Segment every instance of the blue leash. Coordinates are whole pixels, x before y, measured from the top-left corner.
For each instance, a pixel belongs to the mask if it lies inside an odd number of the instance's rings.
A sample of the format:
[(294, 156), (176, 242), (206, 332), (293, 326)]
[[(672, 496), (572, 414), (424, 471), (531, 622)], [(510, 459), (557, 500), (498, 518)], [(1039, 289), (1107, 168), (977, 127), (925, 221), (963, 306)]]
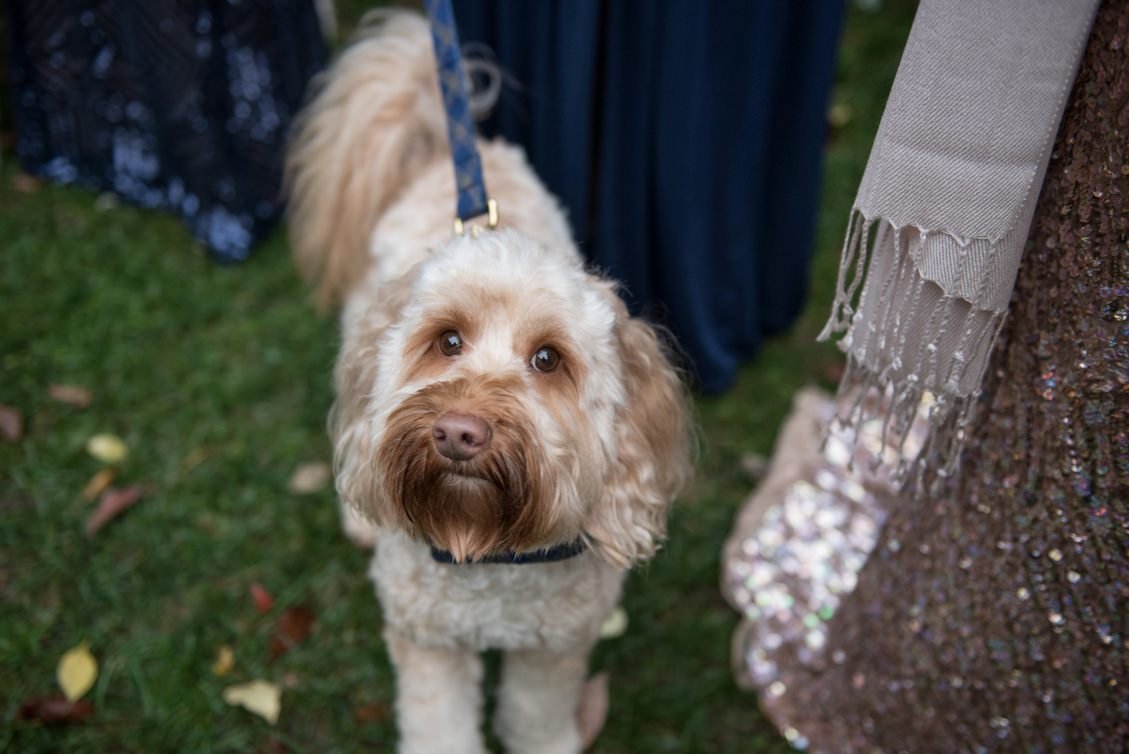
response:
[[(457, 196), (455, 232), (462, 235), (465, 221), (486, 214), (488, 229), (498, 225), (497, 204), (487, 195), (482, 169), (481, 159), (476, 146), (476, 133), (469, 106), (468, 81), (462, 62), (458, 36), (450, 0), (425, 0), (425, 6), (429, 17), (440, 83), (447, 119), (449, 140), (455, 169)], [(574, 557), (588, 549), (582, 538), (572, 542), (529, 553), (510, 552), (487, 556), (475, 561), (480, 564), (512, 564), (517, 565), (556, 562)], [(432, 546), (431, 555), (436, 562), (450, 564), (456, 562), (450, 552)], [(471, 226), (472, 235), (481, 229), (477, 226)]]
[(455, 169), (457, 197), (455, 232), (462, 235), (464, 221), (486, 214), (489, 228), (494, 228), (498, 223), (497, 207), (486, 191), (481, 160), (475, 143), (476, 133), (469, 105), (469, 83), (463, 66), (455, 20), (450, 0), (424, 0), (429, 18), (442, 95), (447, 118), (449, 141)]

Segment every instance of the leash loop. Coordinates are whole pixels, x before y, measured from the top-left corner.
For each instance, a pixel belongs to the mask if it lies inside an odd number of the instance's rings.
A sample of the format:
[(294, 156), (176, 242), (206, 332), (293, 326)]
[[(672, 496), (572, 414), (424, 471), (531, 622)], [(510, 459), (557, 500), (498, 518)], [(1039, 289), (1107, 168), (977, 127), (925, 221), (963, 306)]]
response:
[[(489, 230), (498, 225), (498, 210), (496, 202), (488, 196), (483, 175), (481, 159), (476, 146), (476, 133), (469, 102), (469, 81), (463, 65), (453, 11), (450, 0), (424, 0), (429, 19), (440, 84), (447, 120), (449, 141), (455, 172), (457, 199), (454, 226), (455, 234), (462, 235), (467, 231), (467, 221), (485, 214)], [(482, 226), (474, 225), (469, 227), (472, 235), (477, 235)]]

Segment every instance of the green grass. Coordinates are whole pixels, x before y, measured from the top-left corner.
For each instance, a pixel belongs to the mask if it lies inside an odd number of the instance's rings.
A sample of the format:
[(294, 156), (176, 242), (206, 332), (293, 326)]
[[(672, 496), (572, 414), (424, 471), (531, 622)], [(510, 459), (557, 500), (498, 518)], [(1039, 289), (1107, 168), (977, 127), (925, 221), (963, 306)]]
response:
[[(0, 402), (20, 409), (27, 425), (22, 442), (0, 444), (0, 750), (18, 752), (114, 752), (389, 751), (395, 736), (391, 718), (359, 722), (353, 712), (363, 705), (391, 704), (393, 680), (379, 637), (381, 617), (365, 572), (367, 559), (340, 535), (331, 491), (300, 498), (286, 491), (288, 477), (298, 463), (330, 457), (323, 420), (331, 399), (330, 372), (338, 340), (333, 319), (316, 317), (289, 263), (284, 234), (279, 231), (243, 268), (220, 268), (206, 258), (174, 218), (130, 208), (98, 211), (89, 192), (46, 186), (30, 194), (14, 190), (15, 160), (7, 153), (0, 171)], [(839, 360), (833, 348), (813, 342), (829, 307), (843, 227), (913, 11), (902, 1), (875, 15), (850, 12), (835, 98), (854, 115), (829, 141), (811, 301), (792, 333), (770, 342), (727, 394), (697, 402), (704, 443), (698, 480), (674, 513), (669, 546), (655, 561), (632, 576), (627, 590), (628, 634), (599, 646), (592, 666), (612, 673), (612, 710), (598, 752), (779, 752), (788, 748), (758, 712), (755, 697), (736, 689), (729, 670), (728, 643), (737, 619), (717, 592), (719, 548), (751, 483), (739, 468), (742, 455), (767, 453), (796, 388), (825, 380)], [(63, 651), (87, 640), (102, 666), (89, 698), (97, 711), (83, 724), (55, 729), (13, 721), (22, 701), (55, 691), (55, 666)], [(146, 484), (147, 498), (89, 541), (81, 527), (91, 507), (79, 493), (99, 465), (83, 446), (97, 432), (118, 433), (132, 448), (118, 482)], [(221, 701), (224, 686), (259, 677), (286, 683), (281, 720), (276, 728)], [(274, 662), (267, 647), (279, 612), (302, 602), (317, 615), (310, 638)], [(83, 384), (95, 394), (92, 406), (79, 410), (47, 397), (53, 383)], [(247, 588), (259, 581), (274, 593), (277, 605), (266, 615), (256, 613)], [(210, 668), (221, 643), (235, 648), (236, 668), (221, 679)]]

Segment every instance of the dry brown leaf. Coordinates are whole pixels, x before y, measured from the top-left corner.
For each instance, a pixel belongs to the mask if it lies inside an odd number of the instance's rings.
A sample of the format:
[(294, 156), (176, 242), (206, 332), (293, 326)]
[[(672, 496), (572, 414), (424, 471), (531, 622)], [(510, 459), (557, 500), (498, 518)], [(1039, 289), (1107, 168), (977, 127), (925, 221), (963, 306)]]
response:
[(55, 695), (30, 699), (21, 705), (16, 715), (17, 721), (33, 722), (51, 725), (72, 724), (82, 722), (93, 713), (93, 708), (90, 702), (85, 700), (70, 701), (60, 695)]
[(81, 496), (84, 501), (90, 502), (94, 500), (106, 490), (116, 477), (117, 471), (113, 467), (108, 467), (101, 470), (91, 477), (82, 491)]
[(309, 636), (315, 616), (313, 610), (305, 606), (300, 605), (286, 609), (280, 616), (270, 643), (270, 655), (272, 660), (277, 658), (291, 649), (300, 644)]
[(85, 408), (91, 405), (93, 399), (90, 391), (83, 387), (78, 385), (60, 384), (54, 384), (49, 387), (48, 392), (51, 398), (57, 401), (79, 408)]
[(263, 614), (267, 612), (273, 607), (274, 599), (270, 592), (259, 582), (251, 583), (250, 589), (251, 595), (257, 612)]
[(838, 385), (844, 376), (845, 368), (845, 363), (840, 359), (836, 359), (835, 361), (831, 361), (824, 365), (821, 370), (822, 379), (827, 383), (833, 385)]
[(330, 466), (324, 462), (313, 462), (299, 465), (290, 477), (288, 488), (293, 494), (302, 495), (312, 494), (322, 490), (329, 484), (332, 476)]
[(145, 495), (145, 489), (140, 485), (134, 485), (124, 488), (109, 488), (102, 494), (97, 508), (87, 519), (85, 525), (85, 532), (88, 537), (93, 537), (103, 526), (139, 501)]
[(41, 181), (36, 177), (24, 172), (18, 172), (12, 179), (12, 187), (18, 192), (28, 194), (34, 193), (38, 191), (41, 185)]
[(256, 748), (254, 754), (285, 754), (288, 750), (285, 744), (280, 739), (269, 737), (258, 744)]
[(9, 442), (17, 442), (23, 438), (23, 420), (22, 415), (18, 410), (13, 407), (2, 404), (0, 404), (0, 437)]
[(354, 710), (354, 718), (357, 723), (378, 723), (386, 721), (389, 718), (390, 712), (388, 705), (382, 702), (369, 702), (357, 706)]

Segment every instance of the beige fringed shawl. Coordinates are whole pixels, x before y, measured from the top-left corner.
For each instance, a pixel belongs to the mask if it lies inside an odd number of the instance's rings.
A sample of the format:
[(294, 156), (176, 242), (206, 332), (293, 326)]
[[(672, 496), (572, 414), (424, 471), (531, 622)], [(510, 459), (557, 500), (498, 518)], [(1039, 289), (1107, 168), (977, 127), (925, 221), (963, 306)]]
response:
[(840, 388), (840, 422), (857, 424), (863, 413), (863, 397), (871, 387), (887, 394), (886, 442), (898, 451), (924, 398), (929, 407), (933, 449), (939, 452), (942, 470), (956, 463), (964, 424), (986, 368), (991, 349), (1006, 312), (1036, 202), (1059, 123), (1098, 2), (1094, 0), (923, 0), (915, 19), (852, 212), (841, 261), (839, 286), (831, 317), (819, 339), (845, 332), (839, 343), (848, 356), (848, 368)]

